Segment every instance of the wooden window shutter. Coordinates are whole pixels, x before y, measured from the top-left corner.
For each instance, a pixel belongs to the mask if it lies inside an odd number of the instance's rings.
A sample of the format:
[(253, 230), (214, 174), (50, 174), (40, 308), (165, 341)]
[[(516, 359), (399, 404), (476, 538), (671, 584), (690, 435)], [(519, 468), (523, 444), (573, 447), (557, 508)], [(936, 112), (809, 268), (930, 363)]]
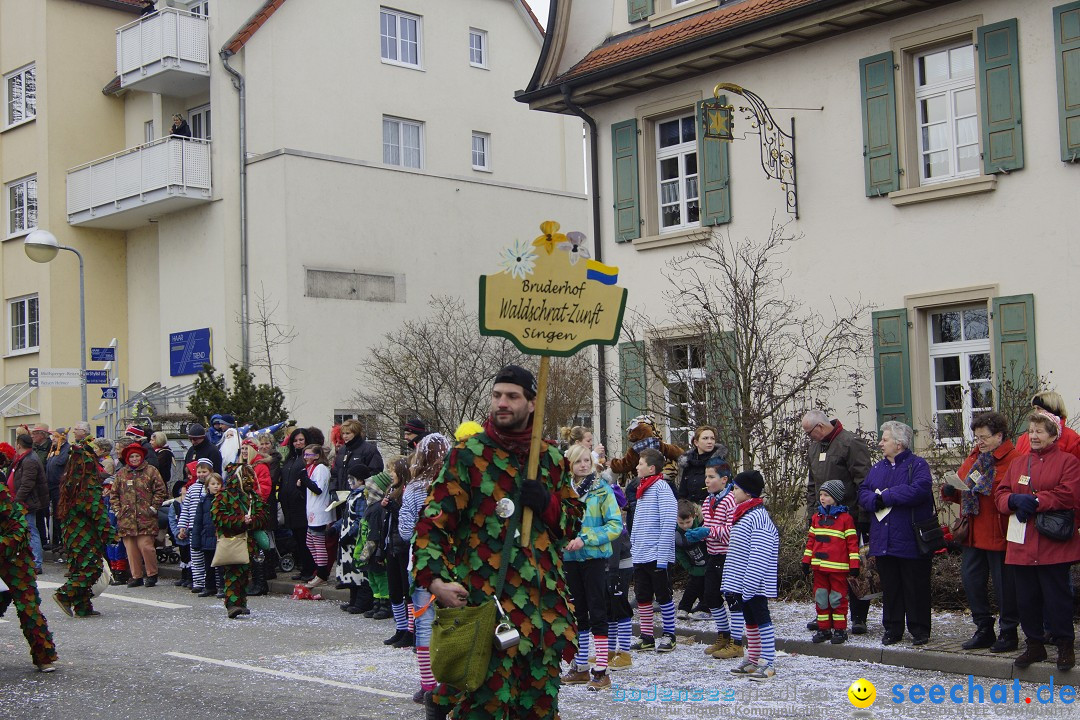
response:
[(896, 104), (893, 53), (889, 52), (861, 59), (859, 63), (863, 132), (863, 148), (866, 197), (882, 196), (900, 189), (896, 121)]
[(1033, 294), (992, 298), (994, 337), (994, 358), (999, 394), (1003, 382), (1010, 382), (1014, 388), (1034, 386), (1037, 375), (1036, 344)]
[(1057, 72), (1060, 135), (1061, 139), (1061, 160), (1067, 162), (1080, 162), (1080, 2), (1073, 2), (1053, 9), (1056, 66)]
[[(705, 122), (703, 108), (704, 100), (696, 103), (696, 120), (699, 154), (699, 207), (700, 225), (711, 226), (730, 222), (732, 217), (730, 186), (729, 143), (705, 137)], [(726, 98), (722, 96), (718, 99), (721, 104), (726, 102)]]
[(620, 385), (622, 389), (622, 396), (620, 400), (622, 427), (625, 432), (633, 418), (646, 412), (647, 404), (647, 378), (645, 358), (645, 341), (632, 341), (619, 344)]
[(653, 12), (653, 0), (627, 0), (628, 14), (628, 18), (629, 22), (634, 22), (647, 19)]
[(1023, 150), (1017, 19), (1009, 20), (977, 28), (977, 47), (980, 93), (983, 164), (986, 175), (1021, 169), (1024, 165)]
[(872, 325), (874, 346), (875, 391), (878, 428), (884, 421), (897, 420), (913, 427), (907, 309), (873, 312)]
[(638, 124), (636, 118), (612, 125), (613, 188), (616, 242), (625, 242), (641, 237), (640, 206), (638, 170)]

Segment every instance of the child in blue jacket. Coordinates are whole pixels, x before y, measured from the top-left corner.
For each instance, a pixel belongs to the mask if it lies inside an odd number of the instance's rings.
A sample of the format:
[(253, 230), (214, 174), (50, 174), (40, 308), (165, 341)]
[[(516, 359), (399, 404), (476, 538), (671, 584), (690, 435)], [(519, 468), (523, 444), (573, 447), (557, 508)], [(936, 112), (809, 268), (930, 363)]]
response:
[[(677, 503), (673, 490), (663, 474), (665, 457), (655, 448), (645, 448), (639, 455), (637, 472), (640, 482), (635, 492), (637, 502), (631, 534), (631, 549), (634, 566), (634, 585), (639, 614), (640, 638), (630, 648), (634, 650), (655, 650), (659, 652), (669, 652), (675, 649), (675, 627), (676, 613), (668, 567), (675, 562), (675, 537), (677, 525)], [(664, 635), (658, 641), (654, 639), (653, 608), (654, 597), (660, 605)]]
[(199, 501), (193, 523), (191, 537), (191, 548), (202, 552), (207, 561), (204, 588), (197, 597), (224, 597), (223, 568), (209, 568), (216, 549), (216, 530), (211, 513), (213, 500), (223, 487), (223, 479), (218, 473), (211, 473), (205, 481), (206, 492)]

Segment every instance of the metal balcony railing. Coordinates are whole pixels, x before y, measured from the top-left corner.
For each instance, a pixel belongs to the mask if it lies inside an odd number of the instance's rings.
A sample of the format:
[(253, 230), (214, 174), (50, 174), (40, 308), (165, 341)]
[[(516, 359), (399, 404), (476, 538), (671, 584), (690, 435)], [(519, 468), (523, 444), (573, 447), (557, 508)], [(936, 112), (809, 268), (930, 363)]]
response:
[(207, 17), (170, 8), (166, 8), (118, 28), (116, 32), (117, 71), (122, 87), (128, 87), (166, 72), (177, 71), (187, 74), (208, 77), (210, 72), (209, 57), (209, 31)]

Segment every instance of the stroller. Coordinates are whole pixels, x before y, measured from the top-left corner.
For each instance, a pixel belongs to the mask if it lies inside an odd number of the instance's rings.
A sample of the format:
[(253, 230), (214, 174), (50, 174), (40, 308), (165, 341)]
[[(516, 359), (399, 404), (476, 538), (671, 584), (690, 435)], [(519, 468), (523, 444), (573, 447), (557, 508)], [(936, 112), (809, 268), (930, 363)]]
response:
[(290, 529), (278, 526), (273, 532), (278, 556), (278, 572), (286, 573), (290, 573), (296, 568), (296, 562), (294, 554), (297, 548), (297, 541)]
[(173, 534), (169, 522), (169, 515), (170, 505), (175, 502), (179, 502), (179, 498), (171, 498), (163, 503), (157, 510), (158, 526), (158, 532), (155, 542), (156, 553), (158, 563), (173, 565), (181, 562), (181, 557), (178, 548), (178, 540)]

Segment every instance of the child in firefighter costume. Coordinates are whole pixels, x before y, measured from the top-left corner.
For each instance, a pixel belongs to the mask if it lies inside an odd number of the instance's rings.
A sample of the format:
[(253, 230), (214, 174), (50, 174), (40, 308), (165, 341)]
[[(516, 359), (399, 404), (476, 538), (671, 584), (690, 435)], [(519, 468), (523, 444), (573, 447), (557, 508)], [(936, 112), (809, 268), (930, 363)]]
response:
[(65, 613), (71, 616), (86, 617), (100, 614), (92, 607), (92, 587), (103, 571), (104, 553), (106, 546), (116, 541), (114, 531), (110, 524), (95, 454), (91, 445), (85, 442), (72, 445), (66, 470), (62, 479), (57, 511), (68, 562), (69, 577), (53, 596), (55, 601)]
[(0, 579), (8, 586), (8, 590), (0, 593), (0, 613), (10, 601), (14, 603), (23, 633), (30, 645), (32, 660), (41, 672), (53, 672), (57, 657), (53, 640), (45, 619), (40, 610), (40, 597), (35, 583), (34, 562), (30, 547), (30, 532), (22, 508), (16, 503), (4, 484), (0, 482)]
[[(215, 497), (211, 509), (211, 513), (218, 537), (232, 537), (247, 532), (248, 557), (254, 557), (257, 550), (253, 532), (264, 528), (267, 520), (267, 507), (256, 491), (254, 470), (245, 463), (234, 463), (227, 466), (224, 487)], [(246, 591), (250, 578), (250, 563), (237, 565), (226, 565), (222, 567), (224, 579), (225, 605), (230, 619), (249, 614)]]
[(844, 481), (833, 479), (824, 483), (819, 493), (819, 506), (811, 521), (802, 562), (804, 573), (813, 572), (813, 591), (817, 611), (818, 629), (812, 639), (814, 643), (829, 641), (833, 644), (843, 644), (847, 639), (848, 576), (858, 577), (860, 559), (857, 535), (854, 520), (842, 503), (845, 498)]

